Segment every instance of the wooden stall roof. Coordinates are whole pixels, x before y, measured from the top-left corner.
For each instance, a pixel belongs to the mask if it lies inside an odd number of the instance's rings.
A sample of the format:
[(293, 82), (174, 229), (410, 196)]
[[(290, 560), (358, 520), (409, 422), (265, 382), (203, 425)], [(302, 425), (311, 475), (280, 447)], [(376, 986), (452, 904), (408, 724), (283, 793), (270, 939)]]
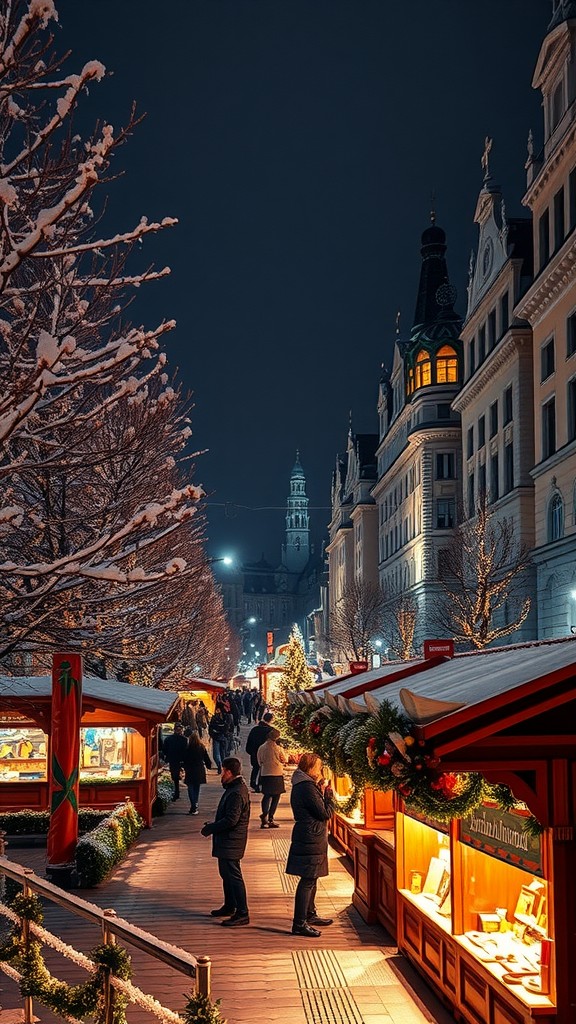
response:
[(570, 637), (546, 642), (537, 642), (457, 655), (451, 659), (391, 663), (384, 672), (380, 669), (348, 679), (345, 684), (337, 681), (324, 687), (331, 695), (353, 696), (358, 705), (363, 703), (363, 693), (368, 692), (378, 700), (386, 699), (401, 709), (400, 691), (405, 688), (419, 696), (440, 701), (464, 703), (467, 708), (457, 712), (448, 712), (437, 717), (443, 720), (448, 716), (476, 714), (477, 706), (489, 700), (494, 701), (507, 693), (506, 703), (510, 701), (511, 692), (529, 686), (540, 688), (548, 676), (567, 678), (576, 674), (576, 638)]
[[(179, 699), (179, 693), (124, 683), (114, 680), (86, 677), (82, 681), (83, 700), (87, 699), (99, 707), (105, 707), (117, 711), (123, 710), (159, 722), (165, 721)], [(51, 701), (52, 686), (51, 677), (23, 677), (0, 677), (0, 700), (4, 710), (17, 711), (27, 704), (45, 704)]]

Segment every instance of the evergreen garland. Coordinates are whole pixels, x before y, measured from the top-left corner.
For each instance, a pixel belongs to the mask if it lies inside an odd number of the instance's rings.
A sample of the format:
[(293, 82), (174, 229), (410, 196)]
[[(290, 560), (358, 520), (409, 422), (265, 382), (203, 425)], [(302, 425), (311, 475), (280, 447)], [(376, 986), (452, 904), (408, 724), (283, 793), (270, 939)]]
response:
[[(109, 970), (120, 979), (128, 980), (131, 976), (131, 960), (125, 949), (117, 944), (108, 943), (97, 946), (88, 956), (97, 964), (97, 972), (84, 984), (70, 985), (53, 977), (46, 966), (39, 941), (31, 938), (25, 943), (22, 926), (18, 923), (13, 928), (8, 938), (0, 948), (0, 961), (9, 961), (21, 975), (20, 990), (23, 997), (31, 996), (60, 1016), (71, 1016), (81, 1019), (89, 1016), (98, 1024), (105, 1023), (104, 990), (104, 981)], [(20, 917), (40, 925), (43, 921), (42, 903), (36, 895), (26, 896), (19, 894), (12, 901), (12, 908)], [(126, 1017), (127, 997), (114, 992), (113, 1024), (127, 1024)]]
[[(489, 798), (505, 809), (512, 809), (517, 801), (508, 786), (489, 784), (481, 774), (445, 771), (430, 744), (417, 738), (414, 725), (407, 715), (388, 701), (383, 701), (375, 715), (361, 714), (353, 716), (327, 706), (293, 704), (288, 707), (287, 718), (291, 732), (297, 740), (319, 755), (335, 774), (349, 776), (353, 786), (351, 796), (338, 807), (345, 814), (351, 813), (361, 797), (365, 786), (384, 791), (393, 790), (401, 796), (407, 808), (444, 822), (465, 816)], [(543, 830), (536, 818), (530, 817), (524, 826), (526, 831), (536, 835)]]

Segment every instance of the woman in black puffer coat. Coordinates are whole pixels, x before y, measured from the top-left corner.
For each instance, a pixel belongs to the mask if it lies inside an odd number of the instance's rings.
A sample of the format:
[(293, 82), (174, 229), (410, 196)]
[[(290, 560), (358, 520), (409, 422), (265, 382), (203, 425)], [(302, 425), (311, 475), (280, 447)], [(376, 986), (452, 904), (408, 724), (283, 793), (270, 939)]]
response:
[(295, 820), (285, 873), (301, 876), (296, 890), (292, 934), (318, 938), (322, 934), (314, 925), (328, 926), (333, 920), (318, 917), (315, 906), (315, 898), (318, 878), (328, 875), (328, 822), (333, 812), (333, 795), (330, 787), (326, 786), (322, 794), (322, 761), (316, 754), (304, 753), (292, 778), (291, 805)]
[(190, 802), (189, 814), (198, 815), (198, 804), (201, 785), (206, 783), (206, 768), (212, 769), (212, 763), (206, 749), (200, 739), (197, 732), (192, 732), (188, 739), (188, 745), (183, 756), (183, 765), (185, 773), (185, 782), (187, 786)]

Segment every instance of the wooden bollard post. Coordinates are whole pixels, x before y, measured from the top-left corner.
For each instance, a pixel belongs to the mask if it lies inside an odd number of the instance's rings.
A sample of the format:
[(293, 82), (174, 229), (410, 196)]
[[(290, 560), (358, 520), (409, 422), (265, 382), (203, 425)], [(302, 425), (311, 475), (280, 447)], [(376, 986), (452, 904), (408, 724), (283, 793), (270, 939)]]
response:
[(204, 996), (209, 999), (211, 992), (211, 958), (208, 956), (201, 956), (197, 958), (196, 979), (196, 992)]

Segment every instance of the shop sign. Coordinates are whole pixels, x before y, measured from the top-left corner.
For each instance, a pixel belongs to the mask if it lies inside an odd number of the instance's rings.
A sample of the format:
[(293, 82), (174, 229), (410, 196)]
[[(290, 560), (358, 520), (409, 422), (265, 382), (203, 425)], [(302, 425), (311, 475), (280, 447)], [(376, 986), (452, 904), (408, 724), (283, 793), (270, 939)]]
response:
[(438, 832), (449, 834), (449, 823), (445, 822), (441, 822), (421, 812), (411, 809), (410, 811), (406, 810), (404, 813), (409, 817), (414, 819)]
[(449, 639), (447, 640), (424, 640), (424, 658), (429, 659), (442, 656), (452, 658), (454, 657), (454, 641)]
[(482, 805), (461, 820), (461, 833), (460, 837), (462, 842), (496, 858), (539, 876), (543, 876), (542, 861), (541, 836), (526, 833), (524, 828), (529, 812), (508, 811), (488, 805)]
[(357, 674), (368, 671), (368, 661), (350, 661), (349, 664), (350, 674)]

